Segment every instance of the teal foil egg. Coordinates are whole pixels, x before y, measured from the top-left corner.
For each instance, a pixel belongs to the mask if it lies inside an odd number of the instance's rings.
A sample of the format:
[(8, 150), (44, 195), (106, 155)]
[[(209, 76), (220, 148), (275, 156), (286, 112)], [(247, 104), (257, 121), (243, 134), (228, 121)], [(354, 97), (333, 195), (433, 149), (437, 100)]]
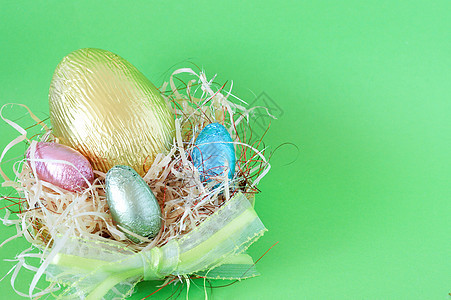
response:
[(226, 128), (222, 125), (218, 123), (211, 123), (204, 127), (196, 139), (192, 153), (192, 160), (194, 165), (199, 171), (202, 181), (210, 181), (212, 176), (213, 177), (220, 175), (223, 176), (227, 174), (228, 178), (232, 179), (234, 175), (236, 162), (234, 145), (231, 137)]
[[(122, 227), (140, 236), (152, 238), (156, 236), (160, 230), (161, 226), (161, 209), (153, 193), (149, 187), (139, 174), (135, 170), (128, 166), (116, 165), (107, 172), (105, 185), (106, 197), (110, 212), (115, 222)], [(131, 240), (137, 243), (142, 241), (130, 235), (126, 234)]]

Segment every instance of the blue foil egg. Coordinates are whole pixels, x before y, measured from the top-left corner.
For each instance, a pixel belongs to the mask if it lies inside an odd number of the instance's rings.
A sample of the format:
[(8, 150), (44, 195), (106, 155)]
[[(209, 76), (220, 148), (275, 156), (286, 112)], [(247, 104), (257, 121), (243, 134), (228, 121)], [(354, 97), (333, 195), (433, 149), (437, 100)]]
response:
[(192, 160), (194, 165), (199, 171), (202, 180), (207, 182), (211, 180), (211, 177), (228, 175), (229, 180), (233, 178), (235, 171), (236, 158), (235, 157), (235, 151), (232, 139), (226, 128), (222, 125), (218, 123), (211, 123), (204, 127), (196, 139), (192, 153)]
[[(160, 230), (161, 226), (161, 209), (153, 193), (147, 184), (135, 170), (128, 166), (116, 165), (107, 172), (105, 184), (106, 198), (114, 221), (122, 227), (140, 236), (152, 238), (156, 236)], [(128, 238), (137, 243), (142, 241), (126, 233)]]

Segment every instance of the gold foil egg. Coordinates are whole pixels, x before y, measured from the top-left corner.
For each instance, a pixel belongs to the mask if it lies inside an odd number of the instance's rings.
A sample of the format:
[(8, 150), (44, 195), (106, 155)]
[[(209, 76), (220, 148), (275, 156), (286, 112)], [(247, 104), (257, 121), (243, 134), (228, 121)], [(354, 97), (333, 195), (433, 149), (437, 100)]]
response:
[(169, 105), (165, 101), (156, 87), (140, 72), (126, 60), (115, 54), (105, 50), (90, 48), (75, 51), (64, 57), (55, 70), (51, 83), (49, 93), (50, 118), (54, 135), (59, 138), (60, 143), (67, 145), (79, 151), (90, 161), (94, 169), (106, 172), (115, 165), (127, 165), (133, 168), (142, 176), (149, 168), (158, 153), (165, 152), (170, 148), (175, 131), (174, 118)]

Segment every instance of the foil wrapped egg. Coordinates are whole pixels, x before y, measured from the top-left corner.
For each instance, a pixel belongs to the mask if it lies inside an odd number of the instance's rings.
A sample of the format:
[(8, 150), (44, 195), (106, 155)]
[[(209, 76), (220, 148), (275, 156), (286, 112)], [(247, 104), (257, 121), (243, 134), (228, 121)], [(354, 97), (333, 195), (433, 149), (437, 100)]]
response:
[(235, 151), (232, 139), (226, 128), (222, 124), (216, 123), (211, 123), (204, 127), (195, 140), (194, 147), (191, 155), (194, 166), (198, 169), (202, 180), (207, 182), (211, 180), (211, 177), (222, 176), (227, 176), (230, 180), (234, 176), (236, 160), (235, 155)]
[[(160, 230), (162, 222), (161, 209), (155, 196), (147, 184), (139, 174), (129, 166), (117, 165), (107, 172), (105, 184), (106, 197), (113, 220), (122, 227), (140, 236), (152, 238), (156, 236)], [(129, 239), (137, 243), (141, 242), (138, 238), (126, 233)]]
[(35, 149), (32, 153), (32, 147), (30, 146), (27, 151), (26, 156), (27, 161), (30, 167), (34, 164), (37, 176), (40, 179), (72, 192), (80, 191), (88, 186), (88, 182), (92, 184), (94, 180), (93, 170), (89, 161), (77, 151), (69, 147), (57, 143), (43, 142), (37, 142)]
[(106, 172), (115, 165), (129, 165), (142, 175), (149, 169), (154, 159), (158, 153), (166, 152), (171, 146), (175, 130), (174, 118), (169, 104), (165, 102), (157, 88), (139, 71), (125, 59), (109, 51), (99, 49), (88, 48), (75, 51), (64, 57), (55, 70), (50, 86), (49, 95), (50, 118), (54, 135), (59, 138), (60, 142), (77, 150), (88, 158), (95, 170)]

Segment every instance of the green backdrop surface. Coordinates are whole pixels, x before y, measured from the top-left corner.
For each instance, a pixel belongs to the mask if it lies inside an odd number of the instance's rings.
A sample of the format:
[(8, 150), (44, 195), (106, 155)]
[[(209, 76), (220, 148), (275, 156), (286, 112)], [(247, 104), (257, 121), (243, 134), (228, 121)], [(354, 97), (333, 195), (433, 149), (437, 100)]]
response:
[[(263, 275), (225, 288), (207, 289), (210, 299), (448, 299), (451, 286), (451, 213), (451, 121), (451, 1), (277, 1), (8, 1), (0, 0), (0, 104), (14, 102), (26, 104), (42, 119), (48, 116), (48, 88), (54, 69), (63, 56), (74, 50), (85, 47), (104, 48), (123, 56), (158, 85), (177, 67), (192, 66), (191, 61), (205, 69), (209, 75), (218, 74), (218, 81), (233, 80), (235, 94), (249, 102), (265, 100), (277, 109), (278, 119), (273, 121), (265, 142), (271, 149), (285, 142), (297, 145), (281, 147), (273, 156), (273, 168), (261, 184), (255, 207), (269, 232), (249, 250), (256, 259), (278, 240), (280, 242), (257, 265)], [(0, 248), (0, 258), (11, 258), (29, 246), (22, 238)], [(3, 121), (0, 125), (0, 147), (4, 147), (17, 133)], [(1, 299), (20, 299), (11, 289), (9, 276), (0, 283)], [(157, 289), (155, 283), (141, 283), (131, 299), (140, 299)], [(203, 299), (203, 282), (195, 281), (189, 292), (190, 299)], [(25, 273), (17, 280), (16, 288), (25, 293), (30, 275)], [(167, 299), (176, 288), (167, 287), (156, 294), (155, 299)], [(15, 228), (1, 226), (0, 236), (2, 240), (14, 234)], [(0, 278), (12, 267), (13, 263), (1, 261)], [(17, 146), (7, 159), (24, 154), (24, 146)]]

